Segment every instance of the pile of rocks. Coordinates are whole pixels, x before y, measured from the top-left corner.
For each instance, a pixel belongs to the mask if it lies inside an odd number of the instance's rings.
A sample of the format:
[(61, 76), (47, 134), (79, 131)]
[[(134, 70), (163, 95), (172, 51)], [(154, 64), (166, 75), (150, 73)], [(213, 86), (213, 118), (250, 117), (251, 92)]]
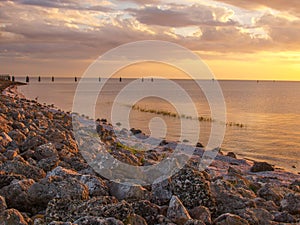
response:
[[(87, 163), (80, 153), (72, 131), (72, 118), (69, 114), (38, 103), (34, 101), (1, 95), (0, 102), (0, 225), (19, 224), (23, 225), (32, 224), (36, 225), (43, 224), (81, 224), (120, 225), (125, 224), (140, 225), (147, 224), (151, 225), (158, 224), (164, 225), (233, 224), (300, 224), (300, 186), (299, 175), (293, 174), (275, 169), (269, 165), (256, 163), (255, 165), (248, 161), (219, 153), (212, 165), (204, 171), (200, 171), (197, 163), (201, 158), (204, 150), (199, 144), (190, 162), (177, 173), (165, 180), (144, 186), (138, 185), (130, 186), (107, 180), (96, 173)], [(174, 151), (175, 143), (165, 141), (156, 149), (145, 152), (133, 151), (119, 143), (111, 131), (113, 127), (104, 120), (100, 120), (97, 129), (98, 134), (112, 156), (126, 163), (137, 166), (152, 165), (159, 162)], [(143, 132), (137, 132), (139, 136)]]

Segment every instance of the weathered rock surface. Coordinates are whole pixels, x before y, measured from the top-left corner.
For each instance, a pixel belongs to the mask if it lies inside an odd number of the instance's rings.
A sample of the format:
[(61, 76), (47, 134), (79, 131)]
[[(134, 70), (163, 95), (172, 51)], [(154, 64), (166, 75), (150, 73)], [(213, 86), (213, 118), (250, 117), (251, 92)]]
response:
[(184, 225), (187, 221), (191, 219), (191, 218), (187, 210), (177, 196), (173, 196), (170, 201), (169, 207), (167, 213), (167, 217), (172, 221), (177, 224), (182, 225)]

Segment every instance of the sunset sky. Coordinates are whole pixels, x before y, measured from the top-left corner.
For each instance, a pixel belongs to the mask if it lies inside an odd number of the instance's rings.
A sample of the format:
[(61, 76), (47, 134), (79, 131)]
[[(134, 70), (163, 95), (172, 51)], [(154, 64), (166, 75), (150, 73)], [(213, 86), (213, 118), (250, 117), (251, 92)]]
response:
[(140, 40), (161, 40), (173, 42), (183, 46), (197, 53), (209, 66), (218, 79), (243, 79), (300, 80), (300, 0), (194, 0), (121, 0), (81, 0), (0, 0), (0, 73), (7, 73), (16, 75), (71, 76), (75, 74), (80, 76), (92, 62), (105, 52), (122, 44)]

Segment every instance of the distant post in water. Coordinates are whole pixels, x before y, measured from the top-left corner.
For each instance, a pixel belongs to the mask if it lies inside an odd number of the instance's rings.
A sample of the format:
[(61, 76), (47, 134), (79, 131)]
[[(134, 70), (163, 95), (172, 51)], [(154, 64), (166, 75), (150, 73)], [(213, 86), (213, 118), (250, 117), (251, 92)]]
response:
[(99, 82), (101, 82), (101, 77), (99, 77)]
[(15, 78), (16, 77), (12, 76), (12, 82), (15, 82)]
[(53, 83), (54, 81), (54, 77), (53, 75), (51, 80), (52, 80)]
[(77, 82), (77, 77), (75, 75), (75, 82)]
[(39, 75), (38, 80), (38, 82), (41, 82), (41, 77)]
[(26, 76), (26, 83), (29, 83), (29, 76)]
[(151, 82), (155, 81), (153, 80), (155, 79), (151, 78)]
[(120, 77), (119, 80), (119, 82), (122, 82), (122, 77)]

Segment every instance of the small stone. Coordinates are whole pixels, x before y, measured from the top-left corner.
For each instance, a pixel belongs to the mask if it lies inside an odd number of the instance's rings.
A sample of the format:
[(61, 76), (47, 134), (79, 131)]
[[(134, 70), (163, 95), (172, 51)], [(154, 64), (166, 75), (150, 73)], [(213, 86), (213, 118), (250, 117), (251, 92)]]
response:
[(228, 213), (224, 214), (223, 214), (216, 219), (215, 218), (214, 224), (219, 225), (249, 225), (248, 221), (236, 215)]
[(0, 135), (0, 144), (5, 147), (7, 147), (12, 141), (11, 137), (6, 133), (4, 132), (3, 131)]
[(167, 213), (167, 217), (173, 222), (179, 225), (184, 225), (187, 221), (191, 219), (191, 218), (188, 212), (182, 203), (177, 196), (173, 196), (170, 201), (169, 207)]
[(140, 216), (135, 214), (131, 214), (131, 216), (130, 214), (126, 220), (126, 224), (137, 225), (147, 225), (147, 223), (144, 218), (143, 218)]
[(7, 209), (7, 205), (4, 197), (2, 196), (0, 196), (0, 214), (5, 210)]
[(144, 200), (148, 199), (149, 193), (149, 191), (144, 188), (140, 185), (136, 185), (123, 183), (119, 183), (111, 182), (109, 185), (111, 195), (115, 196), (118, 200)]
[(237, 157), (235, 153), (233, 152), (228, 152), (226, 156), (236, 159), (237, 159)]
[(259, 172), (270, 171), (274, 171), (274, 167), (270, 164), (266, 162), (254, 162), (254, 164), (251, 168), (250, 171), (253, 172)]

